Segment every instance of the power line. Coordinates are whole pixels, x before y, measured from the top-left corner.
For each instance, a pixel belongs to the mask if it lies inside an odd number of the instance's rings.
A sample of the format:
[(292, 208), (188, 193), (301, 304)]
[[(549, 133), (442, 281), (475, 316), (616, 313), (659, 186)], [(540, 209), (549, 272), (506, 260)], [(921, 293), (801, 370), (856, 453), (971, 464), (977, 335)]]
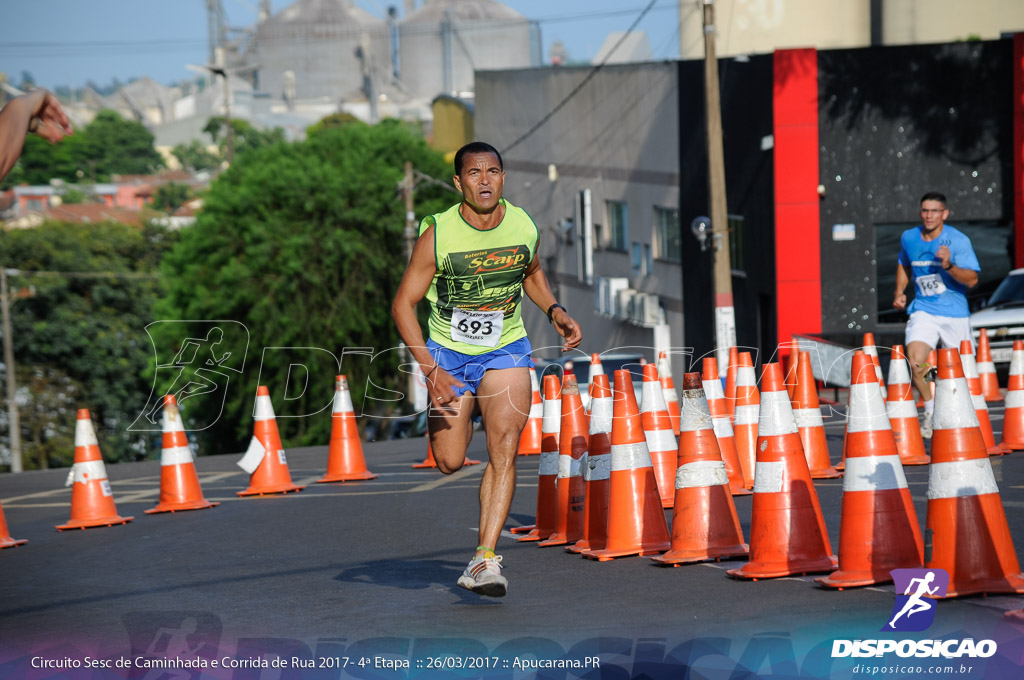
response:
[(653, 7), (658, 0), (651, 0), (610, 50), (601, 63), (593, 67), (579, 84), (557, 105), (526, 132), (504, 149), (506, 154), (532, 135), (544, 125), (586, 86), (589, 82), (607, 63), (611, 57), (640, 22)]

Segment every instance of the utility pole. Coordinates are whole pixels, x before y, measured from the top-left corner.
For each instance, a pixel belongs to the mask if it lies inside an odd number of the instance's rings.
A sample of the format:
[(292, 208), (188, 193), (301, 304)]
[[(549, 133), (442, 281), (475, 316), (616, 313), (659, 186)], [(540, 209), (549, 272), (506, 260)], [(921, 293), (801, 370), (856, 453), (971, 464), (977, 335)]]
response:
[(736, 329), (731, 280), (731, 271), (722, 126), (721, 117), (719, 83), (715, 41), (714, 0), (703, 0), (703, 17), (705, 52), (705, 81), (706, 129), (708, 149), (709, 203), (714, 249), (715, 338), (718, 364), (723, 374), (728, 364), (729, 348), (736, 344)]
[(6, 386), (8, 422), (10, 441), (11, 471), (15, 473), (23, 472), (20, 430), (20, 420), (16, 397), (17, 390), (14, 361), (10, 312), (10, 299), (7, 276), (9, 271), (5, 268), (0, 268), (0, 306), (2, 306), (2, 323), (4, 359), (6, 374)]
[(222, 77), (224, 86), (224, 115), (226, 131), (226, 159), (229, 164), (233, 163), (234, 151), (234, 133), (231, 119), (230, 106), (231, 95), (228, 72), (225, 60), (224, 48), (217, 48), (216, 55), (216, 61), (212, 66), (208, 68), (211, 72)]

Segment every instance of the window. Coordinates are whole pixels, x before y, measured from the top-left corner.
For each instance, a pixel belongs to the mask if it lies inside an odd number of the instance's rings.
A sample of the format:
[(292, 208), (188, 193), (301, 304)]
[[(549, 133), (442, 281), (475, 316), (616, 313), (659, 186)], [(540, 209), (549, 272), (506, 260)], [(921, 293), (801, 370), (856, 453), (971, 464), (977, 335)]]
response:
[(628, 242), (628, 203), (620, 201), (606, 201), (607, 221), (609, 225), (610, 248), (615, 250), (626, 251)]
[(655, 227), (657, 242), (658, 258), (673, 261), (681, 261), (681, 237), (679, 215), (678, 209), (666, 208), (655, 206)]
[(632, 244), (631, 256), (632, 264), (632, 271), (634, 276), (638, 276), (643, 275), (643, 271), (644, 261), (643, 261), (641, 245), (639, 242), (634, 241)]

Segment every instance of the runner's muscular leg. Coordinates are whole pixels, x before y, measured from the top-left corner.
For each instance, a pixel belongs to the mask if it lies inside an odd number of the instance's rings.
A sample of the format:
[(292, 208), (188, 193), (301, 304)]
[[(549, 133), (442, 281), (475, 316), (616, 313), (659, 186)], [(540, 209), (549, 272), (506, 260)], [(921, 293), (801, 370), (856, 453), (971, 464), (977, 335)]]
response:
[(527, 422), (531, 405), (531, 384), (527, 367), (488, 370), (481, 381), (477, 397), (487, 439), (489, 462), (484, 472), (480, 488), (480, 530), (479, 545), (493, 548), (496, 544), (514, 494), (516, 478), (515, 464), (520, 436)]
[(428, 427), (431, 448), (439, 470), (444, 474), (451, 474), (462, 468), (466, 458), (466, 453), (472, 437), (472, 415), (475, 404), (475, 398), (471, 393), (467, 392), (443, 408), (431, 406), (428, 411)]
[(925, 375), (928, 370), (920, 365), (927, 363), (928, 355), (933, 348), (924, 342), (918, 341), (913, 341), (907, 344), (907, 357), (911, 365), (913, 383), (922, 397), (926, 401), (930, 401), (933, 396), (931, 385), (925, 379)]

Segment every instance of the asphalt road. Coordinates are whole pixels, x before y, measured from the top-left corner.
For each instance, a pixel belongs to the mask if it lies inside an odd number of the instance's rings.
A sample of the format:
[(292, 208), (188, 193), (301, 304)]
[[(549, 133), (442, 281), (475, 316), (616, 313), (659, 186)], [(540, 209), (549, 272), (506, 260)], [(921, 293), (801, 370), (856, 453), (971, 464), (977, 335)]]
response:
[[(326, 468), (326, 446), (288, 451), (291, 478), (307, 488), (287, 495), (238, 498), (249, 477), (234, 464), (240, 456), (198, 457), (197, 464), (205, 497), (222, 505), (205, 510), (145, 516), (159, 495), (159, 462), (106, 465), (119, 513), (136, 517), (128, 525), (60, 532), (53, 528), (69, 519), (70, 490), (63, 487), (67, 469), (0, 475), (0, 496), (12, 537), (30, 539), (26, 546), (0, 551), (0, 678), (290, 678), (535, 677), (530, 662), (600, 660), (600, 667), (541, 670), (539, 677), (854, 678), (857, 659), (831, 659), (832, 640), (878, 638), (895, 602), (893, 585), (830, 591), (815, 586), (812, 576), (737, 582), (724, 574), (743, 561), (711, 562), (666, 570), (639, 556), (601, 563), (506, 537), (499, 547), (511, 587), (505, 599), (482, 598), (454, 585), (476, 545), (477, 489), (484, 465), (467, 467), (452, 476), (410, 467), (425, 457), (424, 438), (364, 444), (367, 463), (378, 479), (347, 484), (316, 484)], [(1003, 611), (1022, 607), (1024, 597), (996, 595), (940, 601), (933, 627), (910, 636), (992, 638), (1000, 647), (982, 675), (957, 672), (944, 677), (1022, 677), (1022, 628), (1004, 622)], [(1018, 554), (1024, 543), (1024, 453), (991, 459)], [(533, 522), (538, 456), (518, 458), (519, 483), (507, 527)], [(815, 483), (834, 550), (838, 550), (842, 480), (820, 480)], [(922, 529), (925, 525), (927, 466), (905, 469)], [(841, 457), (842, 418), (826, 420), (833, 462)], [(146, 667), (146, 658), (208, 663), (202, 669)], [(745, 535), (749, 537), (751, 496), (734, 498)], [(477, 433), (470, 455), (486, 461), (483, 433)], [(267, 667), (237, 667), (251, 658)], [(112, 668), (86, 669), (87, 663), (109, 663)], [(991, 410), (998, 433), (1002, 409)], [(226, 659), (229, 668), (208, 665)]]

